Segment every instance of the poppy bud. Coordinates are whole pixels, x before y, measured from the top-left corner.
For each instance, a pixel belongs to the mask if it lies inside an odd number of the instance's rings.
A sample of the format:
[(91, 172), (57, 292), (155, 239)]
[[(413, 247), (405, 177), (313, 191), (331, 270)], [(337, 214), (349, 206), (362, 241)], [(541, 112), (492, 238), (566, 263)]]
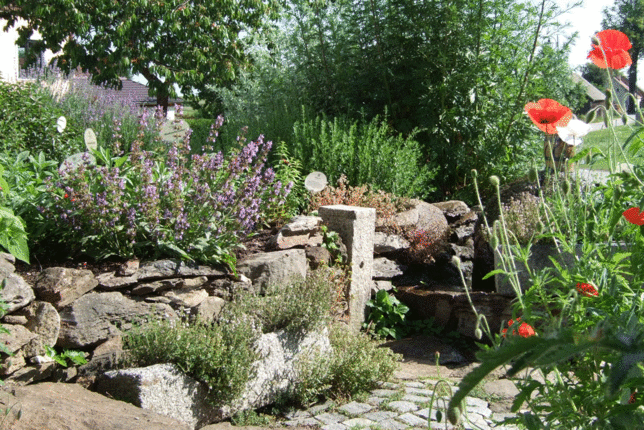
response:
[(482, 330), (478, 327), (477, 327), (474, 334), (477, 339), (481, 339), (482, 337)]
[(452, 257), (452, 264), (458, 268), (460, 271), (461, 267), (461, 259), (457, 256), (456, 255)]
[(498, 176), (494, 175), (492, 175), (489, 179), (491, 184), (496, 187), (498, 187), (500, 184), (500, 180)]
[(537, 182), (539, 178), (538, 177), (538, 172), (536, 167), (534, 166), (533, 166), (529, 169), (528, 176), (529, 180), (533, 182)]
[(478, 173), (476, 169), (472, 169), (471, 172), (473, 177), (476, 178), (478, 175)]
[(592, 110), (587, 114), (585, 123), (591, 123), (593, 122), (596, 116), (596, 110)]
[(601, 45), (601, 43), (598, 37), (597, 36), (593, 36), (591, 39), (591, 42), (595, 45), (599, 45), (597, 46)]
[(623, 114), (621, 119), (622, 119), (623, 126), (624, 125), (626, 125), (628, 121), (628, 117), (627, 114)]
[(607, 88), (605, 92), (606, 98), (606, 107), (608, 110), (611, 106), (612, 102), (612, 92), (610, 88), (608, 90)]

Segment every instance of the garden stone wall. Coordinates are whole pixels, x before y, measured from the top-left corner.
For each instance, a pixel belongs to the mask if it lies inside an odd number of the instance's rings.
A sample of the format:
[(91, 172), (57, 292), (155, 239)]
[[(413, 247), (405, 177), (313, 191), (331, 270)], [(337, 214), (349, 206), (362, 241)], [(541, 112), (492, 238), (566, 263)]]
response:
[[(0, 377), (9, 383), (24, 385), (39, 381), (76, 382), (88, 387), (105, 378), (104, 373), (113, 369), (122, 355), (121, 334), (136, 324), (142, 324), (149, 319), (178, 320), (180, 314), (212, 322), (237, 290), (245, 290), (260, 294), (272, 285), (305, 278), (310, 268), (331, 261), (329, 253), (323, 246), (321, 220), (340, 235), (346, 248), (344, 256), (352, 272), (349, 300), (349, 325), (356, 330), (364, 320), (365, 302), (380, 289), (398, 288), (397, 296), (419, 317), (434, 317), (439, 326), (454, 328), (466, 335), (473, 335), (475, 322), (465, 296), (460, 274), (470, 286), (477, 287), (473, 274), (481, 253), (474, 247), (478, 214), (461, 202), (446, 202), (433, 205), (416, 201), (397, 220), (402, 226), (434, 234), (436, 240), (445, 236), (447, 240), (441, 252), (427, 261), (411, 263), (400, 258), (412, 245), (402, 236), (384, 228), (373, 209), (338, 206), (321, 208), (319, 217), (297, 217), (283, 228), (271, 241), (272, 251), (252, 255), (239, 263), (237, 275), (232, 275), (222, 267), (204, 266), (166, 259), (142, 264), (132, 261), (124, 264), (116, 271), (95, 276), (88, 270), (64, 268), (49, 268), (40, 273), (33, 286), (28, 284), (14, 271), (14, 258), (8, 254), (0, 254), (0, 276), (4, 277), (5, 286), (0, 295), (10, 308), (1, 321), (9, 333), (0, 335), (0, 340), (13, 355), (0, 357)], [(292, 369), (280, 368), (277, 362), (289, 362), (308, 343), (320, 351), (328, 347), (328, 338), (310, 341), (300, 337), (300, 343), (289, 342), (274, 344), (275, 351), (283, 351), (280, 360), (255, 363), (268, 376), (263, 386), (277, 387), (274, 392), (257, 394), (259, 388), (250, 386), (237, 407), (253, 407), (270, 403), (294, 376)], [(46, 347), (69, 348), (84, 351), (89, 362), (82, 366), (63, 369), (46, 354)], [(494, 293), (478, 292), (472, 296), (478, 309), (499, 319), (509, 305)], [(193, 429), (206, 421), (195, 418), (184, 421)], [(215, 414), (220, 419), (235, 412), (235, 405), (226, 411)]]

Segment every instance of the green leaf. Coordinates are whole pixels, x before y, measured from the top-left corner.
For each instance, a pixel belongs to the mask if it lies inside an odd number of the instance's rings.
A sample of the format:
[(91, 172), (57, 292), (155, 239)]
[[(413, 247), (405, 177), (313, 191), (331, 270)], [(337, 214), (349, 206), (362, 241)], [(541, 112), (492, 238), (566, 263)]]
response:
[(482, 279), (485, 280), (490, 278), (498, 274), (503, 274), (508, 273), (502, 269), (496, 269), (486, 274)]

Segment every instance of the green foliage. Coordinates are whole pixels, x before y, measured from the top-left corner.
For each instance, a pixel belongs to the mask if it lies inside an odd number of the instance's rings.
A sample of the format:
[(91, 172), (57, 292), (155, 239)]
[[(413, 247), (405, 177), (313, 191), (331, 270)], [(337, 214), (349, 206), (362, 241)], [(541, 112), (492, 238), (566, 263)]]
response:
[(33, 44), (34, 53), (41, 52), (48, 48), (55, 52), (62, 50), (58, 63), (67, 73), (79, 66), (90, 73), (93, 83), (121, 87), (120, 77), (139, 73), (143, 75), (160, 105), (167, 106), (168, 97), (173, 95), (176, 84), (186, 96), (210, 84), (224, 83), (234, 80), (237, 72), (249, 62), (244, 45), (251, 37), (242, 37), (243, 32), (248, 35), (259, 33), (268, 26), (270, 17), (275, 17), (278, 7), (277, 3), (254, 0), (241, 2), (233, 1), (217, 5), (209, 1), (196, 0), (186, 3), (179, 0), (156, 1), (138, 0), (121, 4), (106, 0), (85, 3), (66, 0), (45, 5), (27, 0), (18, 0), (9, 2), (10, 7), (0, 9), (0, 18), (6, 19), (10, 28), (18, 19), (24, 19), (25, 26), (19, 29), (19, 44), (23, 45), (36, 28), (43, 39)]
[(78, 151), (82, 146), (82, 133), (73, 120), (68, 120), (67, 126), (61, 134), (57, 130), (57, 119), (65, 113), (58, 105), (49, 90), (32, 83), (12, 84), (0, 80), (0, 150), (15, 154), (27, 150), (35, 153), (44, 152), (47, 157), (61, 162), (66, 156)]
[[(233, 144), (234, 139), (218, 139), (214, 142), (208, 137), (211, 137), (212, 126), (216, 121), (215, 119), (199, 118), (187, 118), (186, 120), (192, 130), (190, 142), (192, 152), (196, 154), (200, 154), (206, 149), (213, 152), (217, 152), (221, 151), (224, 154), (228, 154), (232, 148), (238, 147), (237, 143)], [(212, 147), (212, 149), (206, 148), (208, 146)]]
[(289, 399), (298, 404), (306, 406), (323, 398), (339, 398), (346, 399), (368, 391), (376, 387), (380, 382), (389, 380), (397, 366), (400, 356), (393, 353), (389, 348), (380, 348), (378, 343), (363, 333), (353, 334), (344, 324), (335, 324), (331, 330), (330, 338), (333, 354), (320, 354), (312, 351), (308, 357), (302, 358), (298, 364), (300, 379), (293, 385), (289, 394)]
[(124, 346), (128, 352), (128, 360), (126, 365), (145, 366), (161, 363), (173, 363), (183, 371), (205, 384), (210, 390), (208, 400), (215, 404), (223, 404), (239, 395), (252, 374), (251, 364), (258, 356), (252, 349), (252, 344), (259, 335), (252, 326), (252, 322), (249, 318), (231, 319), (224, 323), (215, 325), (200, 323), (185, 325), (179, 322), (157, 321), (137, 328), (127, 333), (124, 339)]
[(243, 294), (230, 305), (228, 311), (237, 315), (251, 315), (258, 321), (261, 331), (265, 333), (283, 330), (294, 333), (307, 332), (320, 328), (327, 323), (333, 301), (334, 285), (330, 282), (331, 269), (322, 267), (317, 270), (309, 273), (305, 280), (292, 282), (282, 286), (273, 286), (262, 296), (255, 296), (248, 294)]
[(78, 366), (82, 365), (87, 363), (84, 353), (80, 351), (68, 350), (64, 350), (60, 353), (58, 352), (52, 347), (48, 345), (45, 345), (46, 355), (53, 359), (57, 363), (64, 367), (68, 367), (70, 365), (69, 362), (71, 362), (71, 365)]
[[(228, 120), (222, 131), (229, 138), (234, 138), (242, 127), (248, 127), (249, 136), (254, 137), (261, 133), (270, 141), (292, 143), (293, 127), (296, 121), (301, 120), (301, 109), (308, 104), (303, 96), (302, 85), (297, 76), (293, 74), (291, 61), (282, 53), (282, 47), (288, 46), (284, 34), (276, 28), (263, 33), (263, 40), (259, 40), (257, 45), (248, 50), (252, 60), (252, 66), (238, 74), (234, 84), (208, 87), (212, 91), (202, 94), (209, 106), (220, 104), (220, 109), (205, 111), (206, 115), (213, 117), (223, 113)], [(208, 103), (214, 100), (219, 103)]]
[[(580, 180), (556, 174), (538, 184), (540, 237), (550, 241), (559, 254), (569, 256), (568, 261), (551, 257), (553, 267), (537, 271), (529, 264), (530, 246), (518, 246), (517, 236), (511, 234), (509, 218), (503, 209), (490, 234), (494, 246), (512, 249), (512, 256), (501, 254), (501, 269), (492, 273), (503, 273), (508, 276), (517, 296), (513, 305), (513, 318), (520, 316), (523, 323), (532, 326), (536, 334), (526, 338), (492, 333), (484, 317), (475, 310), (480, 325), (494, 344), (478, 355), (482, 364), (465, 378), (451, 401), (448, 415), (453, 424), (458, 420), (465, 395), (493, 369), (509, 363), (509, 377), (528, 367), (540, 369), (543, 379), (529, 377), (517, 382), (520, 393), (515, 399), (513, 410), (519, 410), (526, 402), (531, 412), (518, 415), (516, 421), (530, 428), (631, 428), (642, 420), (644, 373), (644, 318), (641, 310), (644, 304), (639, 285), (643, 283), (644, 230), (635, 219), (625, 217), (624, 210), (644, 207), (644, 168), (636, 163), (629, 172), (616, 172), (616, 156), (629, 161), (642, 149), (637, 140), (638, 129), (623, 144), (620, 135), (610, 125), (609, 142), (602, 142), (607, 154), (598, 155), (613, 172), (600, 184), (589, 185)], [(528, 275), (529, 281), (521, 286), (516, 272), (520, 269)], [(497, 198), (500, 207), (500, 191), (497, 183)]]
[(231, 422), (233, 426), (245, 426), (264, 427), (262, 428), (270, 427), (275, 421), (274, 417), (268, 415), (260, 414), (253, 410), (245, 410), (237, 413), (231, 417)]
[(409, 308), (398, 300), (395, 296), (390, 294), (384, 290), (379, 290), (376, 295), (375, 299), (367, 301), (366, 306), (370, 308), (368, 320), (363, 325), (368, 331), (372, 330), (377, 335), (383, 337), (391, 337), (395, 339), (399, 339), (409, 332), (405, 324), (405, 319)]
[(574, 107), (583, 101), (581, 90), (571, 81), (566, 59), (567, 41), (559, 49), (553, 46), (550, 35), (557, 31), (557, 10), (552, 2), (521, 2), (514, 0), (479, 1), (473, 0), (411, 2), (407, 0), (356, 2), (340, 0), (331, 2), (294, 2), (288, 16), (289, 42), (284, 53), (294, 64), (294, 79), (301, 83), (309, 107), (332, 116), (348, 115), (352, 118), (366, 117), (366, 122), (388, 109), (389, 121), (396, 132), (410, 134), (415, 129), (422, 130), (414, 138), (420, 142), (423, 162), (438, 170), (432, 184), (441, 196), (457, 191), (464, 183), (470, 169), (476, 167), (485, 175), (496, 174), (504, 178), (517, 176), (529, 159), (535, 155), (535, 139), (529, 123), (523, 120), (520, 110), (528, 100), (549, 97)]
[(341, 119), (337, 117), (331, 121), (325, 117), (318, 117), (314, 120), (297, 122), (294, 126), (294, 138), (291, 148), (291, 153), (301, 161), (305, 172), (318, 170), (323, 172), (331, 183), (336, 182), (344, 174), (349, 184), (358, 185), (368, 184), (374, 188), (400, 196), (423, 197), (432, 191), (429, 182), (433, 176), (423, 159), (418, 142), (414, 140), (414, 133), (406, 138), (395, 134), (385, 119), (376, 117), (369, 122)]
[(284, 222), (292, 217), (301, 213), (307, 208), (311, 194), (304, 188), (304, 179), (302, 176), (302, 163), (298, 158), (292, 157), (284, 141), (277, 144), (273, 154), (273, 163), (275, 174), (275, 180), (282, 184), (282, 186), (290, 187), (290, 191), (286, 197), (284, 204), (274, 208), (274, 212), (265, 214), (266, 218), (270, 219), (278, 223)]
[[(20, 217), (15, 215), (12, 209), (0, 203), (0, 245), (8, 252), (18, 259), (23, 261), (29, 264), (29, 249), (27, 241), (27, 234), (24, 222)], [(11, 199), (6, 197), (11, 195), (10, 187), (4, 177), (4, 168), (0, 164), (0, 202), (4, 202)]]

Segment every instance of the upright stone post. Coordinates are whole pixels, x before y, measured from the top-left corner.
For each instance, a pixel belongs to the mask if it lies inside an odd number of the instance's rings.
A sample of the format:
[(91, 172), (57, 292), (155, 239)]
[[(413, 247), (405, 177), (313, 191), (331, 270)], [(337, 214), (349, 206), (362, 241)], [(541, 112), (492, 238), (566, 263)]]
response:
[(349, 290), (349, 308), (350, 326), (354, 331), (359, 331), (365, 319), (366, 302), (370, 299), (372, 281), (376, 211), (372, 208), (366, 208), (343, 205), (332, 205), (319, 208), (319, 216), (323, 219), (323, 223), (339, 234), (347, 248), (351, 278)]

